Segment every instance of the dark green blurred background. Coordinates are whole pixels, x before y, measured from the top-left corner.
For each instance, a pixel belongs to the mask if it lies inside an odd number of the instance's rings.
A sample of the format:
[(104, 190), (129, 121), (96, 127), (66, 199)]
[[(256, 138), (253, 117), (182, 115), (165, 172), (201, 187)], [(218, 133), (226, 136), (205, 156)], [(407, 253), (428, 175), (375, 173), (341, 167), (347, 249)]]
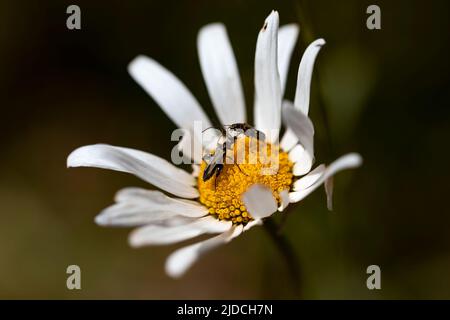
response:
[[(335, 212), (327, 212), (323, 189), (318, 190), (296, 207), (285, 230), (301, 258), (304, 297), (313, 299), (450, 298), (450, 213), (448, 209), (449, 177), (449, 5), (448, 1), (169, 1), (76, 1), (82, 12), (82, 30), (70, 32), (66, 27), (66, 7), (74, 2), (56, 1), (7, 1), (0, 3), (0, 90), (1, 94), (0, 265), (0, 298), (237, 298), (291, 298), (285, 264), (262, 228), (256, 228), (204, 257), (180, 280), (172, 280), (164, 274), (164, 258), (179, 245), (132, 250), (127, 243), (128, 229), (100, 228), (92, 220), (101, 209), (112, 203), (115, 191), (126, 186), (148, 186), (137, 178), (125, 174), (97, 169), (65, 169), (66, 156), (77, 146), (100, 142), (146, 150), (168, 159), (173, 145), (169, 136), (175, 127), (127, 73), (126, 66), (138, 53), (151, 56), (175, 73), (191, 90), (214, 120), (212, 109), (201, 74), (196, 53), (196, 32), (206, 23), (221, 21), (226, 24), (239, 66), (248, 106), (253, 104), (253, 60), (257, 33), (270, 10), (278, 9), (282, 24), (294, 22), (301, 24), (301, 37), (292, 59), (286, 97), (293, 99), (298, 64), (305, 45), (315, 38), (322, 37), (328, 42), (317, 58), (312, 90), (311, 115), (316, 127), (317, 164), (350, 151), (361, 152), (365, 162), (360, 169), (340, 173), (335, 180)], [(366, 267), (372, 264), (380, 265), (382, 272), (382, 291), (369, 291), (366, 287)], [(382, 12), (382, 30), (372, 32), (366, 28), (366, 7), (378, 3)], [(82, 271), (82, 291), (66, 290), (66, 266), (78, 264)], [(327, 117), (332, 141), (326, 134)]]

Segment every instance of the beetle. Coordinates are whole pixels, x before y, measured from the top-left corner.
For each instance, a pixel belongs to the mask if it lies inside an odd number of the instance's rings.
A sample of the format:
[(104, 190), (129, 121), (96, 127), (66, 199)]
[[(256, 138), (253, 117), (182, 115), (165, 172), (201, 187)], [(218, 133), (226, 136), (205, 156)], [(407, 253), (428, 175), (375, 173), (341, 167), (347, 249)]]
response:
[[(246, 123), (237, 123), (223, 126), (220, 130), (222, 134), (219, 138), (222, 142), (218, 142), (217, 146), (213, 154), (206, 154), (203, 159), (207, 164), (202, 177), (204, 182), (208, 181), (211, 177), (215, 175), (216, 181), (223, 169), (225, 160), (227, 155), (227, 150), (232, 150), (233, 145), (242, 134), (249, 137), (256, 138), (259, 140), (265, 140), (265, 134)], [(242, 171), (238, 164), (239, 170)]]

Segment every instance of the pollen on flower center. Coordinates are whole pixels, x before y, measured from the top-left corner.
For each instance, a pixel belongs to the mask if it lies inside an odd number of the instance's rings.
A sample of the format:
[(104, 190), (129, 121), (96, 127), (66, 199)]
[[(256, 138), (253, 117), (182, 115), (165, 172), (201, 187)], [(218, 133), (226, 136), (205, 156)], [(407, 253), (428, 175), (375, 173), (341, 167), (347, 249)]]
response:
[(284, 190), (290, 190), (292, 185), (293, 177), (292, 169), (293, 165), (286, 152), (281, 151), (278, 145), (262, 142), (258, 140), (254, 143), (256, 138), (243, 137), (239, 138), (228, 153), (234, 154), (234, 159), (229, 161), (230, 155), (224, 162), (224, 166), (220, 174), (212, 177), (208, 181), (203, 181), (203, 173), (207, 165), (205, 161), (202, 162), (198, 178), (198, 187), (200, 195), (200, 202), (208, 208), (210, 214), (221, 220), (226, 220), (231, 221), (235, 224), (245, 224), (252, 220), (251, 216), (247, 211), (242, 200), (242, 196), (250, 186), (257, 183), (265, 185), (271, 189), (275, 198), (280, 204), (280, 197), (279, 193)]

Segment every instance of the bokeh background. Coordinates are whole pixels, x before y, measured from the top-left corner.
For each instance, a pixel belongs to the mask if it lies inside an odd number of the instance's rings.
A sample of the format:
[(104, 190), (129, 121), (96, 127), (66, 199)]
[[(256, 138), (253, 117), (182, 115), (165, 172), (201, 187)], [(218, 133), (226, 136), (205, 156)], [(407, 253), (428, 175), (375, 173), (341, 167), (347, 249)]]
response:
[[(292, 59), (286, 97), (293, 99), (298, 62), (306, 45), (315, 38), (322, 37), (328, 42), (317, 59), (312, 88), (311, 116), (316, 126), (317, 163), (327, 162), (348, 151), (361, 152), (365, 162), (360, 169), (340, 173), (335, 180), (334, 212), (327, 212), (323, 189), (318, 190), (298, 205), (288, 220), (285, 231), (301, 260), (303, 297), (311, 299), (409, 299), (450, 298), (450, 213), (448, 209), (449, 183), (449, 1), (276, 1), (246, 0), (208, 1), (75, 1), (81, 8), (82, 30), (72, 32), (66, 28), (66, 9), (73, 1), (6, 1), (0, 3), (0, 90), (1, 94), (0, 209), (0, 298), (131, 299), (201, 298), (205, 299), (292, 298), (286, 265), (263, 229), (256, 228), (204, 257), (180, 280), (172, 280), (164, 274), (164, 258), (179, 245), (131, 249), (126, 242), (129, 229), (100, 228), (92, 220), (100, 210), (112, 203), (115, 191), (126, 186), (150, 187), (137, 178), (121, 173), (89, 168), (66, 169), (66, 156), (78, 146), (100, 142), (140, 149), (168, 158), (173, 145), (169, 138), (174, 126), (156, 104), (127, 74), (126, 66), (137, 54), (145, 54), (159, 61), (185, 82), (216, 122), (200, 70), (196, 50), (196, 33), (204, 24), (221, 21), (226, 24), (238, 63), (248, 106), (253, 104), (253, 60), (257, 34), (265, 18), (273, 8), (279, 10), (281, 23), (300, 23), (302, 31)], [(366, 28), (366, 7), (374, 2), (382, 8), (382, 30), (371, 31)], [(80, 265), (82, 272), (82, 291), (66, 290), (66, 267), (71, 264)], [(382, 290), (369, 291), (366, 287), (366, 267), (372, 264), (380, 265), (382, 272)]]

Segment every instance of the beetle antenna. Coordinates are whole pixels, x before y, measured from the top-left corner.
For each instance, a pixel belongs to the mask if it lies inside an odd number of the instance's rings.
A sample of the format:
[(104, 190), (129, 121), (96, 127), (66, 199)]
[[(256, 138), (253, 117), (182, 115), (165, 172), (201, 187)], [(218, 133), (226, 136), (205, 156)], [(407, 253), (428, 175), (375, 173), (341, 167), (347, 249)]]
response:
[(206, 129), (202, 130), (202, 134), (203, 133), (208, 130), (216, 127), (212, 126), (209, 126), (211, 127), (205, 128)]

